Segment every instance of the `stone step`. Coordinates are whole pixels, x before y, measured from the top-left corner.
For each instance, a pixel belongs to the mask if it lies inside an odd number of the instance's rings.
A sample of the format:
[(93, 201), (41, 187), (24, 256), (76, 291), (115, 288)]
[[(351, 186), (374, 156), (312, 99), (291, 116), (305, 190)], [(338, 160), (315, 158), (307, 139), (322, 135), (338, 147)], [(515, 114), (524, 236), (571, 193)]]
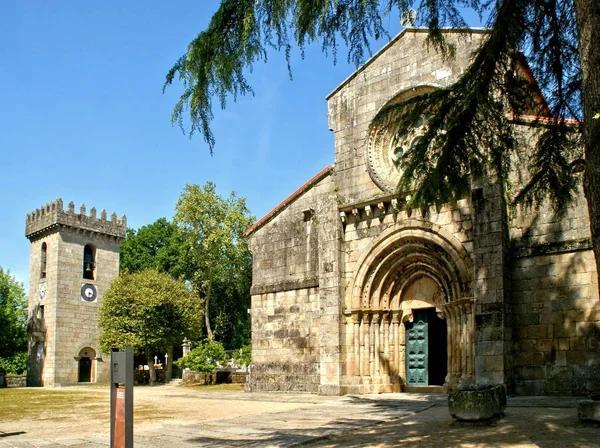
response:
[(402, 390), (403, 392), (410, 393), (444, 393), (443, 386), (404, 386)]

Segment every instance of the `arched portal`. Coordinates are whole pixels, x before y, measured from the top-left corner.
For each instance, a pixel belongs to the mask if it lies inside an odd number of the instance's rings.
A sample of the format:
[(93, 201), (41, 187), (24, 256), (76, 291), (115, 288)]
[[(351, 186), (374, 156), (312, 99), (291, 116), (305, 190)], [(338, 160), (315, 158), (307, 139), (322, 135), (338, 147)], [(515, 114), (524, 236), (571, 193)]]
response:
[(79, 355), (80, 356), (76, 357), (78, 364), (78, 382), (95, 382), (95, 365), (96, 353), (94, 349), (90, 347), (84, 347), (79, 351)]
[[(361, 391), (400, 390), (404, 385), (420, 383), (424, 385), (443, 384), (450, 391), (460, 382), (470, 382), (474, 372), (473, 333), (474, 323), (471, 311), (471, 261), (465, 249), (452, 235), (435, 225), (414, 220), (406, 220), (381, 234), (363, 253), (358, 262), (353, 281), (347, 290), (345, 301), (346, 327), (345, 361), (348, 384), (361, 385)], [(420, 380), (416, 380), (419, 369), (422, 375)]]

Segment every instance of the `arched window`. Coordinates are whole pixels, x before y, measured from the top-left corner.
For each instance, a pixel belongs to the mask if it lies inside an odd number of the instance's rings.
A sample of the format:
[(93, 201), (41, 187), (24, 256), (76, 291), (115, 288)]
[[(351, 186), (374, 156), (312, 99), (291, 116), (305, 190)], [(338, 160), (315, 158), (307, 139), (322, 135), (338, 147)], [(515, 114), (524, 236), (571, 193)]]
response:
[(84, 248), (83, 265), (83, 278), (85, 279), (94, 280), (95, 276), (95, 257), (96, 253), (94, 246), (90, 244), (86, 244)]
[(46, 278), (46, 273), (47, 267), (46, 269), (47, 263), (47, 246), (46, 242), (43, 242), (41, 246), (41, 270), (40, 277), (42, 278)]

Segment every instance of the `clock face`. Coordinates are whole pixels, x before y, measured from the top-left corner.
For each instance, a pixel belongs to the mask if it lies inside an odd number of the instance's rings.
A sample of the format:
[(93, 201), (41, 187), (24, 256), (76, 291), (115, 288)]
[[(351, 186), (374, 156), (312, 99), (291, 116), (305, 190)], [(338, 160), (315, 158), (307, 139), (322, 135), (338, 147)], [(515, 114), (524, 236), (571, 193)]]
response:
[(45, 299), (46, 291), (46, 283), (40, 283), (39, 286), (39, 298), (40, 300), (44, 300)]
[(97, 297), (97, 290), (95, 285), (87, 283), (83, 284), (82, 283), (81, 292), (81, 300), (87, 302), (95, 302)]

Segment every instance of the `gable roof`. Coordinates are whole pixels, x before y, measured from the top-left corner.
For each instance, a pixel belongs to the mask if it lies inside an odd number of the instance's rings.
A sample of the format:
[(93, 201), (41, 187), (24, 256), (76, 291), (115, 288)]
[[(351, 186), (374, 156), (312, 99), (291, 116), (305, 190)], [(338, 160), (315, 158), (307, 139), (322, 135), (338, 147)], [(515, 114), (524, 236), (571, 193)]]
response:
[[(393, 38), (348, 77), (329, 94), (326, 96), (326, 100), (328, 100), (345, 86), (362, 72), (377, 59), (406, 34), (409, 33), (428, 33), (429, 31), (428, 27), (413, 27), (409, 28), (405, 28)], [(439, 30), (443, 33), (454, 33), (458, 34), (463, 33), (467, 33), (489, 34), (489, 30), (485, 28), (474, 27), (467, 30), (458, 30), (450, 28), (446, 28)]]
[(331, 175), (334, 165), (330, 164), (305, 183), (285, 199), (278, 205), (244, 232), (244, 236), (248, 237), (262, 227), (282, 211), (297, 198), (304, 193), (309, 190), (315, 185), (327, 176)]

